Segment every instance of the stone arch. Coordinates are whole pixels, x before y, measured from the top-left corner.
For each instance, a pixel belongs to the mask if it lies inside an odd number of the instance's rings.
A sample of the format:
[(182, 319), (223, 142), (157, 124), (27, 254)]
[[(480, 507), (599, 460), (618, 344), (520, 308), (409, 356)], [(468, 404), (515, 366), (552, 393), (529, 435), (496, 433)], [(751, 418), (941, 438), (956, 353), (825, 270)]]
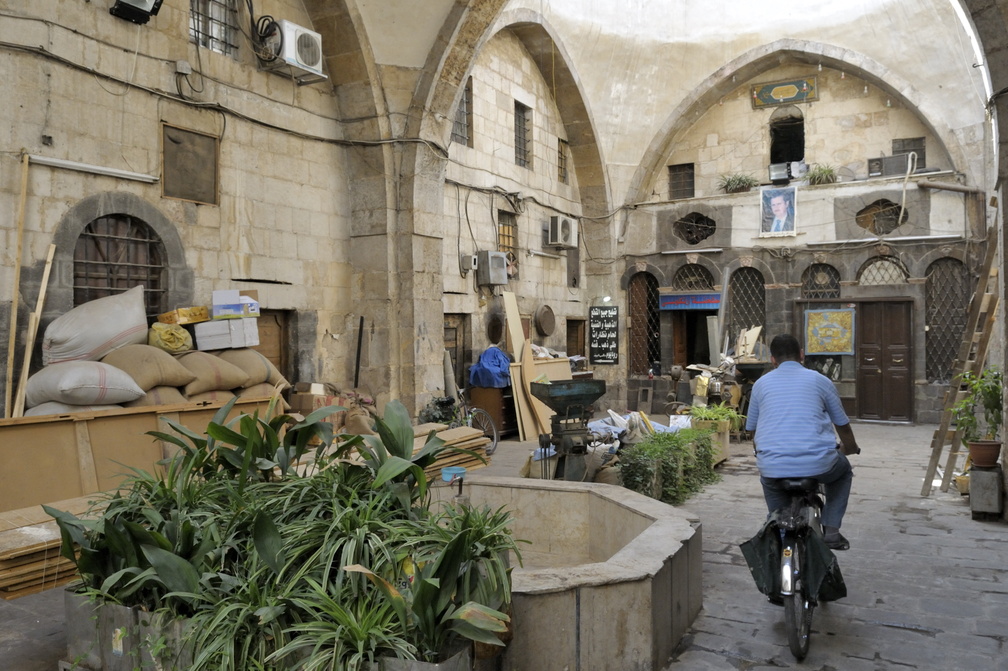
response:
[(658, 282), (659, 287), (663, 286), (667, 286), (669, 279), (664, 271), (650, 263), (642, 261), (638, 261), (629, 264), (622, 274), (619, 279), (619, 286), (621, 290), (626, 291), (628, 287), (630, 279), (635, 275), (639, 273), (648, 273), (655, 277)]
[(965, 165), (969, 160), (953, 129), (944, 125), (938, 126), (932, 120), (942, 118), (938, 108), (944, 101), (932, 101), (921, 95), (914, 85), (880, 63), (856, 51), (835, 46), (806, 40), (783, 39), (752, 49), (727, 63), (705, 79), (672, 110), (648, 147), (632, 179), (624, 203), (631, 204), (647, 200), (650, 187), (659, 172), (664, 170), (664, 161), (681, 135), (689, 130), (698, 114), (714, 105), (738, 86), (738, 81), (744, 81), (787, 62), (797, 63), (858, 71), (860, 77), (917, 113), (920, 119), (941, 145), (941, 151), (951, 158), (953, 165)]
[(87, 225), (98, 218), (119, 214), (132, 216), (146, 223), (160, 238), (166, 254), (165, 265), (168, 278), (166, 300), (168, 305), (191, 305), (193, 301), (193, 271), (186, 265), (182, 240), (174, 224), (152, 204), (136, 195), (126, 192), (105, 192), (86, 197), (75, 204), (63, 215), (54, 233), (53, 242), (56, 246), (53, 263), (52, 275), (46, 295), (46, 308), (41, 321), (45, 322), (73, 308), (73, 274), (74, 252), (78, 238)]

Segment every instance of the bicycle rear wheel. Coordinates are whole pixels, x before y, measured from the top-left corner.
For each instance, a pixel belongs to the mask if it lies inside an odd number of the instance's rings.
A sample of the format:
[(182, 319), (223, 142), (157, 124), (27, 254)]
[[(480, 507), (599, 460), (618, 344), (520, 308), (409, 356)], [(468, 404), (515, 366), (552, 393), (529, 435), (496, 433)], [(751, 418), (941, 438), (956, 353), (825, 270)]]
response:
[(484, 436), (490, 439), (490, 443), (486, 447), (485, 451), (487, 455), (492, 455), (497, 447), (499, 439), (499, 432), (490, 414), (481, 408), (475, 408), (471, 411), (470, 420), (470, 426), (483, 432)]
[(804, 659), (809, 649), (812, 617), (814, 605), (807, 596), (807, 588), (800, 569), (801, 565), (800, 561), (805, 559), (795, 547), (796, 556), (793, 560), (797, 575), (792, 579), (793, 594), (784, 596), (785, 622), (789, 647), (796, 660), (800, 661)]

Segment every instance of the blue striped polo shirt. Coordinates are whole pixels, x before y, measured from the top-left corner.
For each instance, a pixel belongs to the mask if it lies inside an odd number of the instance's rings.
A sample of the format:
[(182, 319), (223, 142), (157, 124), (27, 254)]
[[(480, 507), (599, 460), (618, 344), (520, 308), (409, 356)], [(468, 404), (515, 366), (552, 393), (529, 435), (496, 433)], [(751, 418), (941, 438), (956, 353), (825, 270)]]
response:
[(842, 426), (849, 423), (836, 388), (827, 377), (794, 361), (786, 361), (756, 381), (752, 389), (747, 413), (746, 430), (755, 432), (754, 439), (757, 451), (757, 464), (762, 476), (770, 478), (815, 476), (827, 472), (837, 459), (836, 441), (834, 425)]

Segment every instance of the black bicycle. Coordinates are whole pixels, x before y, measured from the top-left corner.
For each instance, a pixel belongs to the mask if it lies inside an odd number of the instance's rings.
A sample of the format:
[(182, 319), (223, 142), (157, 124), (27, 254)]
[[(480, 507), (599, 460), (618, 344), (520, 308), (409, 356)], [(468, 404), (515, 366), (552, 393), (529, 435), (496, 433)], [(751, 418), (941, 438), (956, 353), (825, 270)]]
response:
[(822, 538), (821, 510), (824, 504), (816, 478), (779, 479), (780, 486), (791, 496), (788, 506), (778, 515), (777, 523), (781, 536), (780, 567), (780, 598), (783, 603), (789, 647), (796, 660), (803, 660), (809, 649), (813, 613), (818, 601), (818, 589), (813, 590), (812, 561), (810, 542), (813, 537)]

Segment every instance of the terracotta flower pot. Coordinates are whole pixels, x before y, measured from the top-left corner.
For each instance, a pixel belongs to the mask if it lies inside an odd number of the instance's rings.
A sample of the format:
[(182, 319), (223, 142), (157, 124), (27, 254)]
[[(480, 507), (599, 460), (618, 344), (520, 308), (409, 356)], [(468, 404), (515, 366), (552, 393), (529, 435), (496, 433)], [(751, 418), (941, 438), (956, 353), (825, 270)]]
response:
[(994, 467), (999, 459), (1002, 445), (1001, 441), (988, 440), (968, 441), (967, 444), (970, 460), (975, 467), (984, 468)]

